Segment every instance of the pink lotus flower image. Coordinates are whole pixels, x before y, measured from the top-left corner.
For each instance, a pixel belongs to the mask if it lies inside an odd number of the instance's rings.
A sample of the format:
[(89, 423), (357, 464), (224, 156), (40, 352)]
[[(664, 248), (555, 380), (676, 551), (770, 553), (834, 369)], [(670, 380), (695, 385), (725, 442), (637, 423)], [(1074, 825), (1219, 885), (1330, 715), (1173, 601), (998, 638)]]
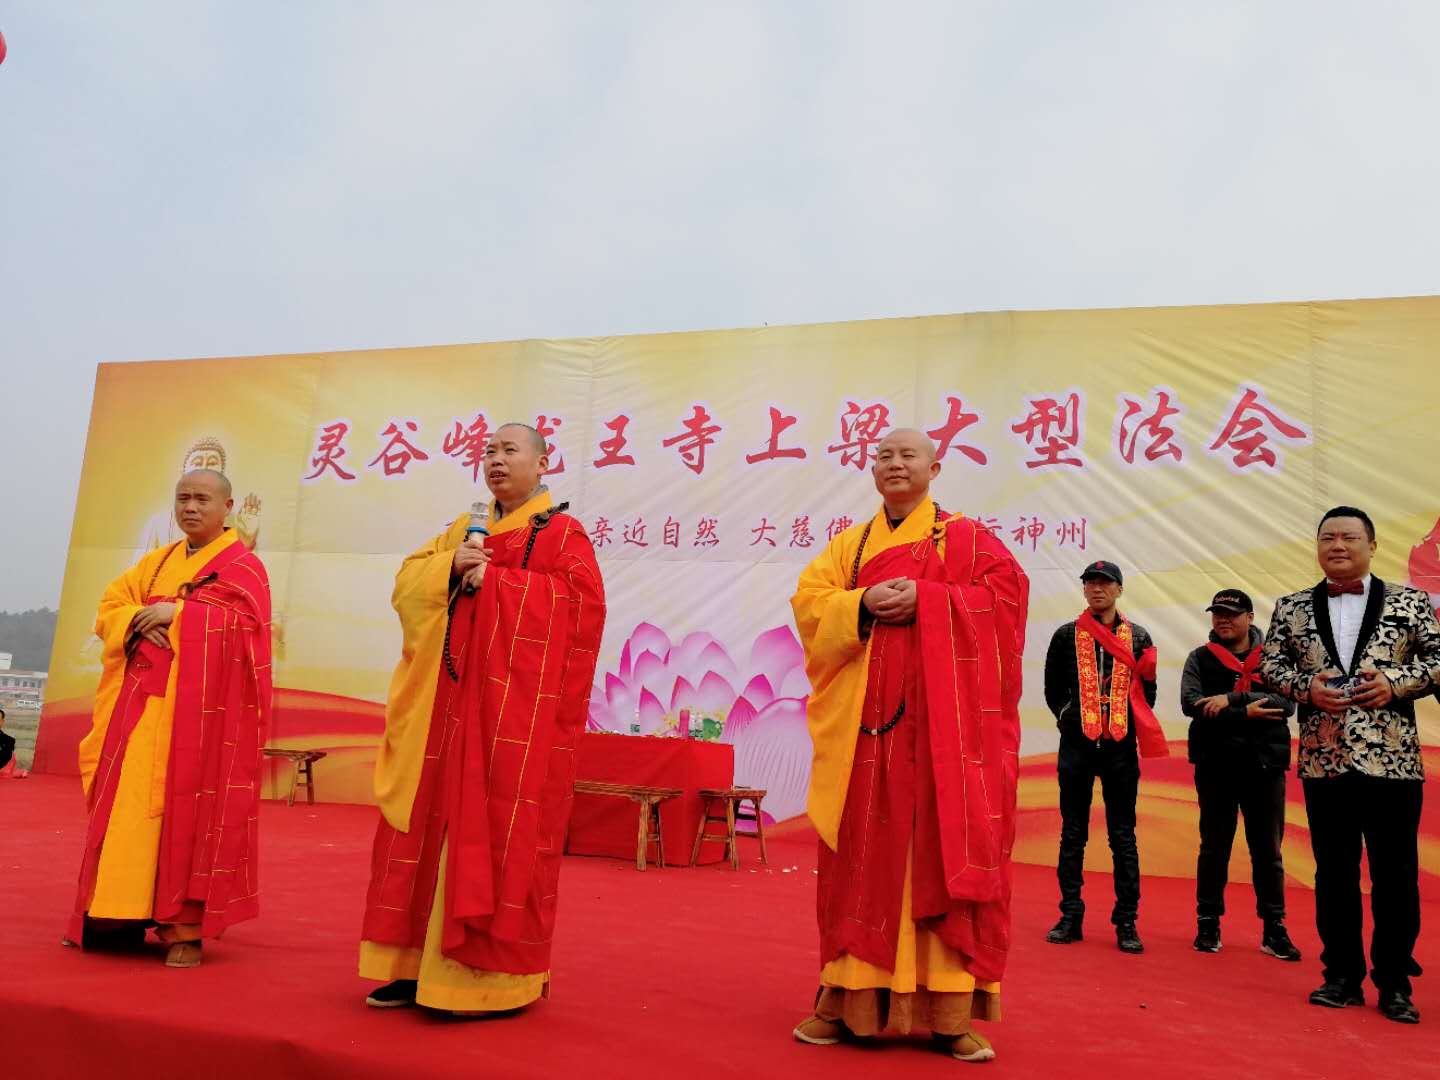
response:
[(810, 769), (811, 747), (805, 720), (805, 700), (809, 692), (802, 647), (789, 626), (779, 626), (757, 636), (742, 667), (711, 633), (693, 632), (676, 645), (659, 627), (641, 622), (622, 648), (618, 670), (600, 673), (591, 694), (588, 730), (616, 733), (663, 734), (675, 728), (682, 708), (715, 720), (721, 725), (719, 740), (735, 747), (735, 783), (766, 789), (766, 815), (780, 821), (803, 814)]

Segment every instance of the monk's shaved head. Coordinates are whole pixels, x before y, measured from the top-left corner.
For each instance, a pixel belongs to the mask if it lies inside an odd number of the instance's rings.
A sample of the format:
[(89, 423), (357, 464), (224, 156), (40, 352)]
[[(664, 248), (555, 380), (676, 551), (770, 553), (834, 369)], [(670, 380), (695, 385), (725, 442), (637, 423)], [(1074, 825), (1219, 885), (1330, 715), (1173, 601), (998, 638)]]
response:
[(896, 428), (887, 433), (877, 446), (877, 450), (888, 445), (911, 448), (924, 453), (928, 461), (936, 460), (937, 448), (932, 439), (922, 430), (911, 428)]
[(233, 505), (230, 481), (221, 473), (213, 469), (203, 468), (189, 470), (180, 477), (175, 490), (175, 518), (192, 548), (202, 547), (216, 539), (224, 532), (226, 518)]
[(177, 489), (188, 482), (199, 481), (203, 482), (207, 480), (213, 484), (220, 500), (230, 500), (233, 494), (231, 482), (224, 474), (216, 470), (206, 468), (189, 470), (181, 476)]
[(507, 422), (499, 427), (495, 433), (497, 437), (506, 430), (515, 429), (524, 430), (532, 448), (538, 454), (543, 454), (547, 452), (547, 444), (545, 439), (535, 427), (521, 422)]
[(496, 429), (487, 445), (484, 464), (486, 484), (505, 513), (512, 511), (536, 494), (542, 485), (542, 479), (549, 466), (546, 439), (536, 428), (522, 422), (508, 422)]
[(875, 460), (871, 470), (877, 490), (885, 501), (887, 515), (893, 522), (902, 520), (925, 500), (931, 483), (942, 470), (935, 445), (925, 432), (911, 428), (898, 428), (887, 433), (875, 447)]

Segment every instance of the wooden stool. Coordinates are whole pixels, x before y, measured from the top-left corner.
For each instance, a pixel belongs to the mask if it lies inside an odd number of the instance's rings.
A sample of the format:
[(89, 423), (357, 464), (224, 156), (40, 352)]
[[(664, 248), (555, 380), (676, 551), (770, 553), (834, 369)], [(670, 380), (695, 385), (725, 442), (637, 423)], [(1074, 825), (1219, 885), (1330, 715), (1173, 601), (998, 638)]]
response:
[[(733, 870), (738, 870), (740, 864), (738, 848), (737, 820), (751, 820), (755, 821), (761, 863), (768, 865), (761, 802), (766, 793), (764, 789), (731, 787), (727, 789), (701, 789), (698, 793), (703, 801), (701, 820), (692, 850), (690, 864), (695, 866), (703, 843), (707, 841), (725, 841), (726, 853)], [(725, 834), (707, 832), (707, 825), (712, 822), (724, 823)], [(716, 802), (723, 803), (724, 815), (712, 814), (711, 808)], [(743, 803), (751, 802), (751, 813), (743, 812)]]
[(308, 803), (314, 805), (315, 798), (312, 764), (328, 755), (325, 750), (294, 750), (278, 748), (264, 748), (263, 753), (266, 757), (287, 759), (293, 763), (292, 781), (286, 805), (293, 807), (299, 787), (303, 786), (307, 792)]
[[(657, 849), (657, 865), (664, 869), (665, 863), (660, 807), (664, 801), (682, 794), (681, 789), (585, 781), (577, 781), (573, 787), (576, 794), (626, 797), (637, 803), (639, 808), (638, 818), (636, 864), (637, 870), (643, 871), (646, 867), (649, 846), (653, 843)], [(566, 848), (568, 851), (568, 832)]]

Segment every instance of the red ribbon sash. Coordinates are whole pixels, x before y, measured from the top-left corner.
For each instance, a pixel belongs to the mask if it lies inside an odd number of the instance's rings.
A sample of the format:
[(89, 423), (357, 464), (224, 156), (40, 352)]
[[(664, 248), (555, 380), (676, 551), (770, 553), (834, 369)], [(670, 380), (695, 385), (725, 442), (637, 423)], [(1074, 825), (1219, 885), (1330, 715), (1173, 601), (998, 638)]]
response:
[(1256, 675), (1261, 659), (1261, 647), (1257, 645), (1251, 649), (1243, 662), (1229, 649), (1222, 645), (1212, 641), (1207, 643), (1207, 647), (1213, 656), (1225, 667), (1239, 676), (1233, 691), (1243, 693), (1250, 691), (1257, 682)]
[(1143, 681), (1155, 681), (1158, 663), (1157, 651), (1153, 646), (1145, 650), (1138, 660), (1111, 630), (1100, 624), (1087, 609), (1076, 621), (1077, 627), (1090, 634), (1113, 659), (1140, 677), (1131, 680), (1129, 698), (1130, 712), (1134, 720), (1140, 755), (1147, 757), (1169, 757), (1169, 748), (1159, 722), (1144, 696)]

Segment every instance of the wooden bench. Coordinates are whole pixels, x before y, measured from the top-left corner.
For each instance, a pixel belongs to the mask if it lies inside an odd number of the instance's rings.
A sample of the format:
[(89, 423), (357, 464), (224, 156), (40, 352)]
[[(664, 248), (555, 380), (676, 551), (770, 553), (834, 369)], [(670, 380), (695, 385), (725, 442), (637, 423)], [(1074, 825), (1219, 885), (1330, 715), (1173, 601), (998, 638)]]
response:
[[(732, 787), (725, 789), (701, 789), (698, 793), (703, 801), (702, 813), (690, 860), (692, 866), (696, 864), (703, 843), (709, 841), (723, 841), (726, 845), (726, 854), (734, 871), (739, 869), (737, 821), (751, 820), (755, 821), (761, 864), (768, 864), (761, 803), (767, 791), (763, 789)], [(724, 823), (725, 833), (713, 833), (706, 830), (710, 822)], [(723, 804), (723, 814), (713, 813), (711, 807), (717, 803)], [(744, 812), (743, 803), (751, 802), (752, 812)]]
[[(653, 842), (657, 848), (657, 866), (665, 868), (665, 859), (660, 810), (661, 803), (682, 794), (682, 789), (586, 781), (577, 781), (573, 789), (577, 795), (593, 795), (623, 797), (633, 800), (639, 806), (637, 835), (636, 868), (642, 872), (646, 867), (649, 847)], [(568, 851), (568, 832), (566, 848)]]
[(308, 804), (315, 804), (315, 793), (313, 775), (313, 763), (327, 756), (327, 752), (323, 750), (300, 750), (268, 747), (263, 749), (264, 756), (271, 758), (282, 758), (290, 761), (293, 766), (290, 789), (286, 805), (293, 807), (299, 787), (303, 786), (307, 792)]

